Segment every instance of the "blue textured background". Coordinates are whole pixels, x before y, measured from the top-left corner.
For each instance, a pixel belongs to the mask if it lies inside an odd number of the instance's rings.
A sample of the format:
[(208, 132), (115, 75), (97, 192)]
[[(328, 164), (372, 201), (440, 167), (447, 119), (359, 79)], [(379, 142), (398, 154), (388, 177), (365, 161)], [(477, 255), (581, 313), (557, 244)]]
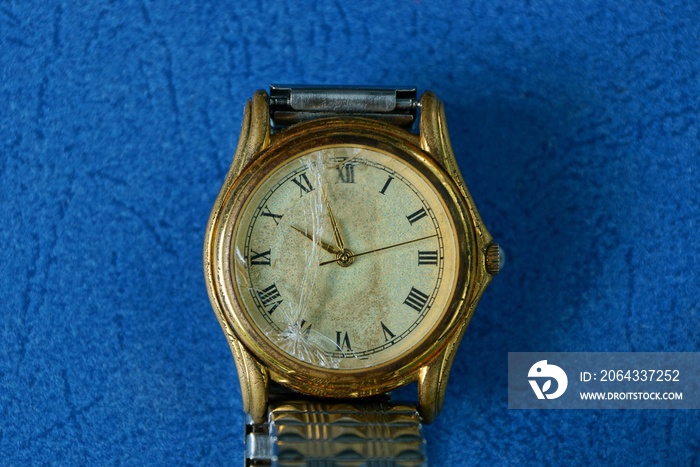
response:
[(443, 414), (426, 432), (434, 465), (578, 464), (583, 465), (699, 465), (700, 414), (696, 411), (511, 411), (507, 410), (507, 351), (700, 351), (700, 235), (700, 9), (696, 1), (493, 1), (287, 2), (85, 2), (3, 1), (0, 5), (0, 377), (0, 464), (115, 465), (161, 464), (238, 465), (242, 452), (243, 417), (234, 365), (207, 298), (202, 276), (201, 247), (207, 217), (235, 148), (245, 99), (269, 82), (411, 84), (435, 91), (445, 102), (453, 143), (467, 182), (488, 227), (509, 253), (508, 267), (486, 293), (458, 354)]

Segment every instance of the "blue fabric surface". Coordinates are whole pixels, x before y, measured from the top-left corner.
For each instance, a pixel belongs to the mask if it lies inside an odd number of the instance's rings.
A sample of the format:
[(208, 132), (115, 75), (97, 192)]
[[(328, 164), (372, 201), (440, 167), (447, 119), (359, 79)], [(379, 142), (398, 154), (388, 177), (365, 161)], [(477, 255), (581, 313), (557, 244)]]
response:
[(700, 419), (697, 411), (508, 411), (507, 406), (507, 351), (700, 351), (700, 273), (698, 267), (700, 212), (700, 8), (696, 1), (514, 1), (288, 2), (3, 2), (0, 6), (0, 311), (0, 465), (238, 465), (243, 451), (241, 395), (226, 341), (211, 310), (202, 276), (201, 251), (205, 224), (236, 145), (245, 99), (271, 82), (409, 84), (435, 91), (445, 102), (453, 143), (465, 178), (487, 226), (508, 252), (508, 266), (486, 292), (459, 351), (442, 416), (425, 430), (433, 465), (700, 465)]

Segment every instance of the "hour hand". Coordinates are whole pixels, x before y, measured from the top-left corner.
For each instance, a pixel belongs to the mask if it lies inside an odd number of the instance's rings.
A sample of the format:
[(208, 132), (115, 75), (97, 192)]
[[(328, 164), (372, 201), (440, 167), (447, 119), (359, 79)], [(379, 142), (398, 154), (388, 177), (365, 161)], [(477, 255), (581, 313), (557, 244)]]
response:
[(339, 230), (338, 222), (333, 213), (329, 202), (326, 193), (322, 190), (322, 195), (327, 211), (331, 224), (333, 230), (336, 243), (338, 247), (336, 251), (341, 251), (345, 249), (344, 242)]
[(330, 253), (335, 254), (339, 253), (340, 251), (338, 248), (325, 242), (319, 238), (314, 238), (312, 234), (305, 230), (303, 230), (291, 224), (291, 228), (292, 228), (308, 238), (309, 239), (316, 242), (322, 248)]

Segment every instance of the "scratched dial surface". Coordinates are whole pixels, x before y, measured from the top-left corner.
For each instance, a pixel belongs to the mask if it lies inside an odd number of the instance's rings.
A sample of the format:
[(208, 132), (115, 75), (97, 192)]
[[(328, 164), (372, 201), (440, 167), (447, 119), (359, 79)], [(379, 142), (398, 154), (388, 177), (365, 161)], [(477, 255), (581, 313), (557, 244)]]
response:
[(239, 295), (252, 320), (272, 343), (299, 360), (324, 368), (355, 369), (372, 367), (399, 357), (426, 336), (442, 316), (454, 288), (457, 254), (453, 223), (441, 198), (424, 176), (396, 156), (360, 146), (331, 146), (304, 154), (277, 168), (256, 187), (244, 209), (234, 236), (233, 258)]

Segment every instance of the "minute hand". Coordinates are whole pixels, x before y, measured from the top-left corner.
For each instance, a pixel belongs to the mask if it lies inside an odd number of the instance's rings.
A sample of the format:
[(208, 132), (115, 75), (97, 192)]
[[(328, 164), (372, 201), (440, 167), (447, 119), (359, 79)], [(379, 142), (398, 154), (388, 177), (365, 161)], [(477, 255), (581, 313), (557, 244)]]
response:
[[(427, 236), (407, 241), (400, 243), (387, 246), (371, 250), (355, 254), (353, 254), (353, 257), (356, 257), (372, 253), (381, 251), (400, 246), (420, 241), (437, 236), (437, 234)], [(325, 261), (320, 263), (319, 266), (321, 266), (335, 262), (337, 260), (331, 260)]]

